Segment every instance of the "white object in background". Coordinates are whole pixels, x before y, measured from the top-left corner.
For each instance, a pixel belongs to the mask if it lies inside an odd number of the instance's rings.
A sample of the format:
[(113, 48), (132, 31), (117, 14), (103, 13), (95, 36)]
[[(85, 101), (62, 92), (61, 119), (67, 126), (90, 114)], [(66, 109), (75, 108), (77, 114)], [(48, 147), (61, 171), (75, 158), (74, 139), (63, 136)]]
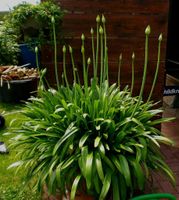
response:
[(0, 153), (8, 153), (6, 146), (4, 143), (5, 142), (0, 142)]

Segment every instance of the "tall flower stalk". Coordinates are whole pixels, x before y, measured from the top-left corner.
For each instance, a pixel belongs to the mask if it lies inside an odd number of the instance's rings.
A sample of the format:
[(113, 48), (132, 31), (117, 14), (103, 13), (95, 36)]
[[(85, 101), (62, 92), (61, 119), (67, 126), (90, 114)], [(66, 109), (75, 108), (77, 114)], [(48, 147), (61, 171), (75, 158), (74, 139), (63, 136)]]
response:
[(59, 90), (60, 86), (58, 73), (57, 58), (57, 44), (56, 35), (55, 24), (55, 20), (53, 16), (51, 19), (53, 31), (54, 46), (54, 61), (55, 71), (55, 75), (57, 87)]
[(158, 40), (159, 41), (158, 44), (158, 49), (157, 64), (156, 69), (152, 85), (150, 93), (148, 97), (147, 102), (149, 102), (152, 96), (154, 89), (154, 88), (156, 84), (158, 74), (160, 62), (161, 47), (162, 38), (162, 34), (160, 34)]

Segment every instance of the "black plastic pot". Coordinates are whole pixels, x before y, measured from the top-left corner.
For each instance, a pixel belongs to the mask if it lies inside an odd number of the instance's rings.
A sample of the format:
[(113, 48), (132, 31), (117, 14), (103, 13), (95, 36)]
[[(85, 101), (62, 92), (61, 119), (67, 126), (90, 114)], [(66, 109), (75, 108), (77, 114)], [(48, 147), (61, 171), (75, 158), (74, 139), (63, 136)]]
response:
[(26, 100), (31, 96), (35, 94), (37, 90), (37, 84), (38, 80), (35, 78), (33, 79), (19, 80), (15, 80), (9, 81), (9, 83), (10, 89), (8, 86), (8, 82), (6, 81), (3, 82), (3, 86), (1, 87), (0, 88), (0, 102), (13, 103), (18, 103)]

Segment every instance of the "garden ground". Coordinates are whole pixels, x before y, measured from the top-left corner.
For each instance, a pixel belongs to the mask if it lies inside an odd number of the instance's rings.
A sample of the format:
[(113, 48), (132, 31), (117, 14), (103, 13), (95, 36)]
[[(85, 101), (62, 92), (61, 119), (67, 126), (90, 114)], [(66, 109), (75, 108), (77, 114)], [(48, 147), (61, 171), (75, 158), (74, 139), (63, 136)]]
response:
[[(25, 172), (21, 171), (19, 171), (16, 175), (14, 169), (11, 169), (7, 170), (7, 167), (14, 162), (17, 158), (15, 157), (17, 152), (16, 151), (12, 151), (8, 148), (10, 150), (8, 154), (0, 154), (0, 200), (38, 200), (40, 195), (32, 191), (32, 188), (29, 187), (24, 190), (24, 184), (23, 180)], [(18, 123), (21, 120), (22, 116), (18, 111), (22, 109), (22, 105), (20, 105), (0, 104), (0, 114), (4, 111), (6, 112), (2, 115), (5, 117), (6, 121), (6, 127), (2, 130), (0, 130), (0, 141), (1, 141), (5, 142), (6, 146), (10, 144), (10, 139), (11, 135), (4, 136), (3, 133), (7, 132), (8, 130), (7, 128), (12, 120), (15, 118), (19, 118), (17, 119), (19, 120), (15, 122), (18, 127)]]

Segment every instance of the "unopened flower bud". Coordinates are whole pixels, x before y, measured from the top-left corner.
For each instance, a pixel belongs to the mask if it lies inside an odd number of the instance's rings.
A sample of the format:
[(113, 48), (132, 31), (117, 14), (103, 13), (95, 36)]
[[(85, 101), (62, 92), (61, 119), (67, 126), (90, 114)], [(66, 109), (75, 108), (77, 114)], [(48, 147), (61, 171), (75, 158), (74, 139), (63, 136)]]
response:
[(85, 37), (83, 33), (81, 36), (81, 40), (84, 41), (85, 39)]
[(122, 59), (122, 52), (119, 57), (120, 62)]
[(97, 15), (96, 20), (97, 23), (101, 22), (100, 21), (100, 17), (101, 16)]
[(106, 21), (105, 17), (104, 16), (103, 14), (102, 17), (102, 23), (105, 23)]
[(55, 21), (54, 16), (51, 17), (51, 21), (54, 25)]
[(90, 65), (91, 63), (91, 61), (90, 56), (87, 61), (87, 64)]
[(64, 53), (66, 53), (66, 46), (64, 44), (62, 51)]
[(35, 53), (38, 53), (38, 47), (36, 45), (35, 49)]
[(99, 32), (101, 34), (103, 34), (103, 29), (100, 25)]
[(69, 52), (72, 53), (72, 51), (73, 51), (71, 46), (69, 44)]
[(93, 36), (94, 32), (93, 28), (91, 28), (90, 32)]
[(160, 34), (158, 40), (161, 41), (162, 41), (163, 37), (162, 34)]
[(148, 35), (152, 32), (151, 31), (150, 25), (148, 25), (145, 30), (145, 34)]
[(132, 56), (133, 61), (135, 58), (135, 53), (133, 51)]

